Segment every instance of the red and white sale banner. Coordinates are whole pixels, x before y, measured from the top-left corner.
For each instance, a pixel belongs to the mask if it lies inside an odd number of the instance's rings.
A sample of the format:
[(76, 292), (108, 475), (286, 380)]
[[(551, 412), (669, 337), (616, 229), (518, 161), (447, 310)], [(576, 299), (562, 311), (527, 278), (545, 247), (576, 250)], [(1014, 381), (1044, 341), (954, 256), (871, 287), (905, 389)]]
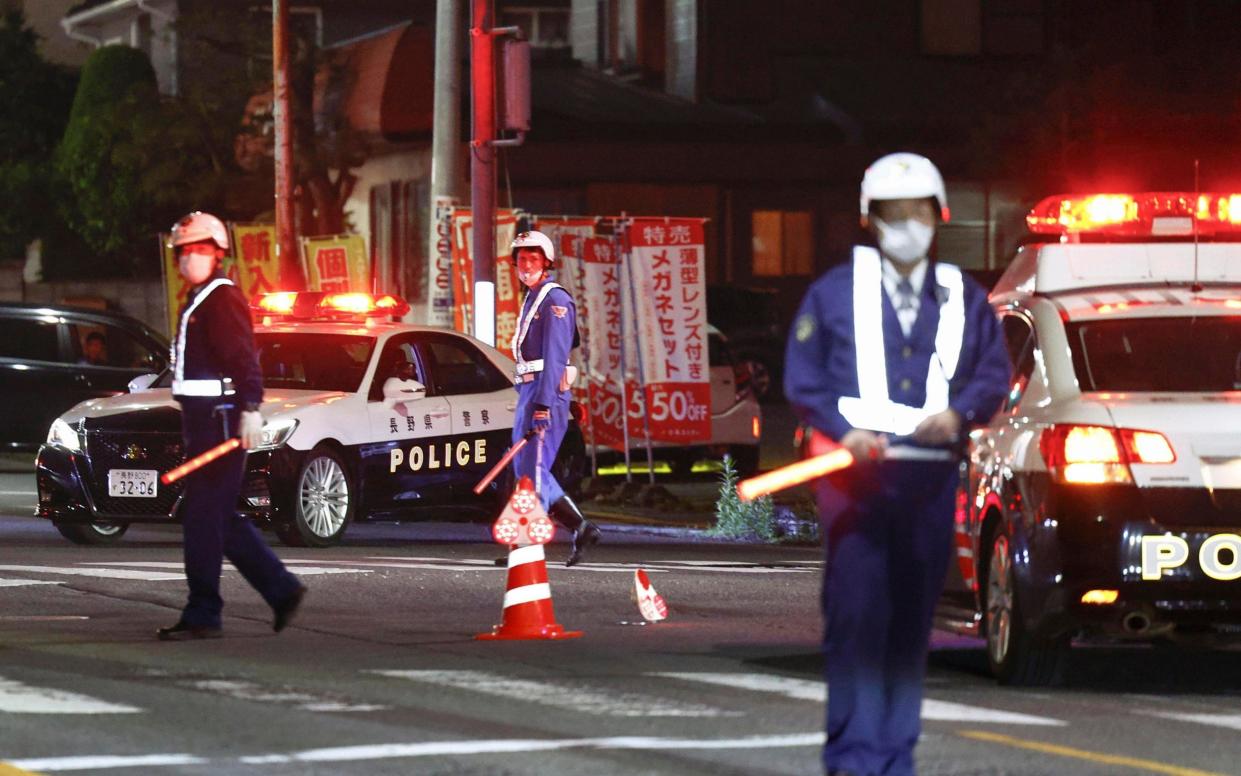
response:
[[(519, 284), (508, 252), (514, 239), (518, 212), (511, 210), (496, 210), (496, 245), (494, 250), (495, 272), (495, 346), (508, 355), (520, 310)], [(474, 257), (471, 249), (472, 231), (472, 220), (469, 209), (456, 208), (452, 213), (452, 273), (454, 308), (453, 327), (462, 332), (473, 333)]]
[[(633, 291), (632, 306), (642, 369), (640, 374), (645, 386), (644, 412), (652, 440), (672, 442), (709, 441), (711, 434), (710, 395), (706, 313), (704, 227), (701, 219), (640, 218), (629, 221), (625, 233), (629, 253), (625, 264), (632, 277), (632, 288), (623, 289), (626, 296)], [(641, 421), (638, 428), (630, 427), (631, 438), (644, 434)]]

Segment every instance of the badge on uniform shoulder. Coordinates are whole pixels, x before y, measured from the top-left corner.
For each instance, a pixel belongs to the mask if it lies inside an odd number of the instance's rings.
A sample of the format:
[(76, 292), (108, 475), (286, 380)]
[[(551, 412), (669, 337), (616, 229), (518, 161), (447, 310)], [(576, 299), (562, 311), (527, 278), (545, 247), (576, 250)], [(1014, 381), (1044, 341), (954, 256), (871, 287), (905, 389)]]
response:
[(566, 316), (568, 309), (566, 306), (559, 306), (552, 305), (550, 308), (554, 315), (558, 318), (563, 318)]
[(816, 324), (813, 316), (807, 313), (799, 317), (796, 324), (795, 333), (798, 342), (804, 342), (810, 338), (814, 333)]

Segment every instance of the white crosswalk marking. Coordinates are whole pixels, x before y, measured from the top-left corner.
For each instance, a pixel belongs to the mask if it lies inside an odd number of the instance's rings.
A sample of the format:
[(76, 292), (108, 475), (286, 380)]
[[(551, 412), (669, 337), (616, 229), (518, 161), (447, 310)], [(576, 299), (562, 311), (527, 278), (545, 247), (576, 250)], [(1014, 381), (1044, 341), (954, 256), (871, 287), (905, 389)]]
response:
[(133, 713), (143, 711), (136, 707), (105, 702), (85, 695), (51, 688), (34, 687), (0, 677), (0, 713), (49, 714), (88, 714)]
[(33, 586), (38, 585), (58, 585), (63, 583), (56, 581), (42, 580), (14, 579), (0, 578), (0, 588), (7, 587)]
[(1170, 720), (1220, 727), (1241, 731), (1241, 714), (1196, 713), (1176, 712), (1151, 711), (1142, 713), (1152, 716)]
[(23, 565), (0, 565), (0, 571), (76, 576), (110, 579), (116, 579), (146, 581), (159, 581), (184, 580), (184, 574), (152, 571), (141, 571), (126, 569), (96, 568), (88, 567), (43, 566)]
[[(98, 567), (121, 566), (143, 568), (156, 568), (179, 569), (183, 568), (183, 562), (177, 561), (97, 561), (78, 564), (83, 566)], [(347, 568), (319, 566), (298, 566), (296, 570), (298, 575), (310, 576), (332, 574), (345, 574), (372, 573), (372, 569), (360, 568)], [(313, 561), (286, 561), (286, 563), (309, 563)], [(232, 570), (231, 564), (224, 566), (224, 570)], [(183, 579), (183, 575), (177, 577)]]
[[(649, 675), (740, 689), (772, 693), (793, 699), (825, 703), (827, 696), (827, 687), (823, 682), (764, 674), (745, 673), (679, 672), (660, 672)], [(1065, 722), (1050, 718), (924, 698), (921, 711), (922, 718), (926, 720), (1030, 725), (1063, 726)]]
[(215, 693), (238, 700), (279, 704), (296, 706), (300, 710), (334, 712), (366, 712), (384, 710), (389, 708), (381, 705), (361, 704), (352, 704), (293, 690), (269, 689), (252, 682), (231, 680), (196, 680), (185, 683), (196, 689)]
[(606, 688), (593, 688), (583, 684), (561, 679), (533, 680), (513, 678), (487, 672), (466, 670), (378, 670), (371, 673), (507, 698), (536, 704), (568, 709), (582, 713), (604, 716), (629, 717), (706, 717), (739, 716), (740, 712), (732, 712), (701, 704), (670, 701), (636, 693), (617, 692)]

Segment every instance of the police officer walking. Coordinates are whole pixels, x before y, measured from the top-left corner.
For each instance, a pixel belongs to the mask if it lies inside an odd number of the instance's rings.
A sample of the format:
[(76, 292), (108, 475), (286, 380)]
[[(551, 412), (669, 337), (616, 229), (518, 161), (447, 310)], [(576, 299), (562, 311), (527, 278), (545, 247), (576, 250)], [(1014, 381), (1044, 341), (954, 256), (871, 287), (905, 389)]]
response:
[(849, 450), (858, 463), (818, 482), (817, 505), (824, 528), (826, 557), (823, 588), (825, 674), (829, 686), (824, 764), (829, 774), (912, 776), (914, 749), (919, 736), (923, 684), (933, 613), (949, 563), (959, 452), (969, 426), (988, 422), (1006, 395), (1010, 366), (998, 323), (982, 288), (955, 266), (927, 258), (939, 221), (949, 216), (941, 174), (928, 159), (908, 152), (881, 157), (866, 171), (861, 188), (861, 220), (878, 247), (856, 245), (850, 261), (828, 271), (811, 286), (799, 308), (787, 347), (784, 390), (804, 423)]
[(517, 363), (515, 385), (518, 397), (513, 429), (514, 444), (532, 430), (541, 437), (541, 467), (539, 461), (539, 444), (527, 444), (513, 460), (515, 479), (527, 476), (534, 480), (537, 467), (541, 480), (540, 498), (548, 514), (572, 533), (571, 550), (565, 566), (572, 566), (579, 562), (588, 547), (598, 542), (601, 531), (587, 520), (550, 471), (568, 426), (571, 396), (569, 389), (577, 370), (568, 364), (570, 353), (578, 343), (575, 304), (568, 291), (551, 279), (549, 272), (554, 264), (555, 250), (551, 239), (539, 231), (520, 232), (513, 241), (511, 254), (520, 282), (528, 288), (511, 348)]
[(173, 394), (181, 406), (184, 452), (188, 460), (231, 438), (240, 436), (242, 449), (234, 451), (188, 475), (179, 511), (183, 525), (185, 569), (189, 588), (188, 600), (177, 623), (156, 631), (159, 640), (188, 640), (220, 637), (223, 602), (219, 588), (223, 557), (228, 559), (274, 610), (273, 629), (278, 632), (289, 624), (307, 591), (268, 547), (252, 523), (236, 511), (245, 468), (246, 450), (260, 445), (263, 420), (259, 410), (262, 397), (261, 375), (248, 308), (239, 290), (221, 271), (220, 263), (229, 246), (227, 230), (218, 217), (194, 211), (172, 227), (170, 245), (176, 253), (180, 274), (191, 287), (176, 330), (172, 356)]

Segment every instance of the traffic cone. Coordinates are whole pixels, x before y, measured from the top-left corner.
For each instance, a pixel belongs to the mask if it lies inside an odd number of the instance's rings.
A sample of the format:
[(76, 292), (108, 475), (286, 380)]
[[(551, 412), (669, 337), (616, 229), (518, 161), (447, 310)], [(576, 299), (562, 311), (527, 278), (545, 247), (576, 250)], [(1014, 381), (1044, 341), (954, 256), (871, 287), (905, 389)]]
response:
[(637, 602), (641, 616), (647, 621), (656, 622), (666, 619), (668, 614), (668, 607), (663, 597), (656, 593), (650, 581), (649, 576), (643, 569), (636, 569), (634, 579), (635, 585), (632, 598)]
[(493, 627), (492, 632), (476, 634), (475, 638), (481, 640), (523, 640), (576, 638), (582, 636), (582, 631), (567, 631), (555, 620), (542, 543), (510, 548), (508, 559), (507, 587), (503, 602), (502, 623)]

